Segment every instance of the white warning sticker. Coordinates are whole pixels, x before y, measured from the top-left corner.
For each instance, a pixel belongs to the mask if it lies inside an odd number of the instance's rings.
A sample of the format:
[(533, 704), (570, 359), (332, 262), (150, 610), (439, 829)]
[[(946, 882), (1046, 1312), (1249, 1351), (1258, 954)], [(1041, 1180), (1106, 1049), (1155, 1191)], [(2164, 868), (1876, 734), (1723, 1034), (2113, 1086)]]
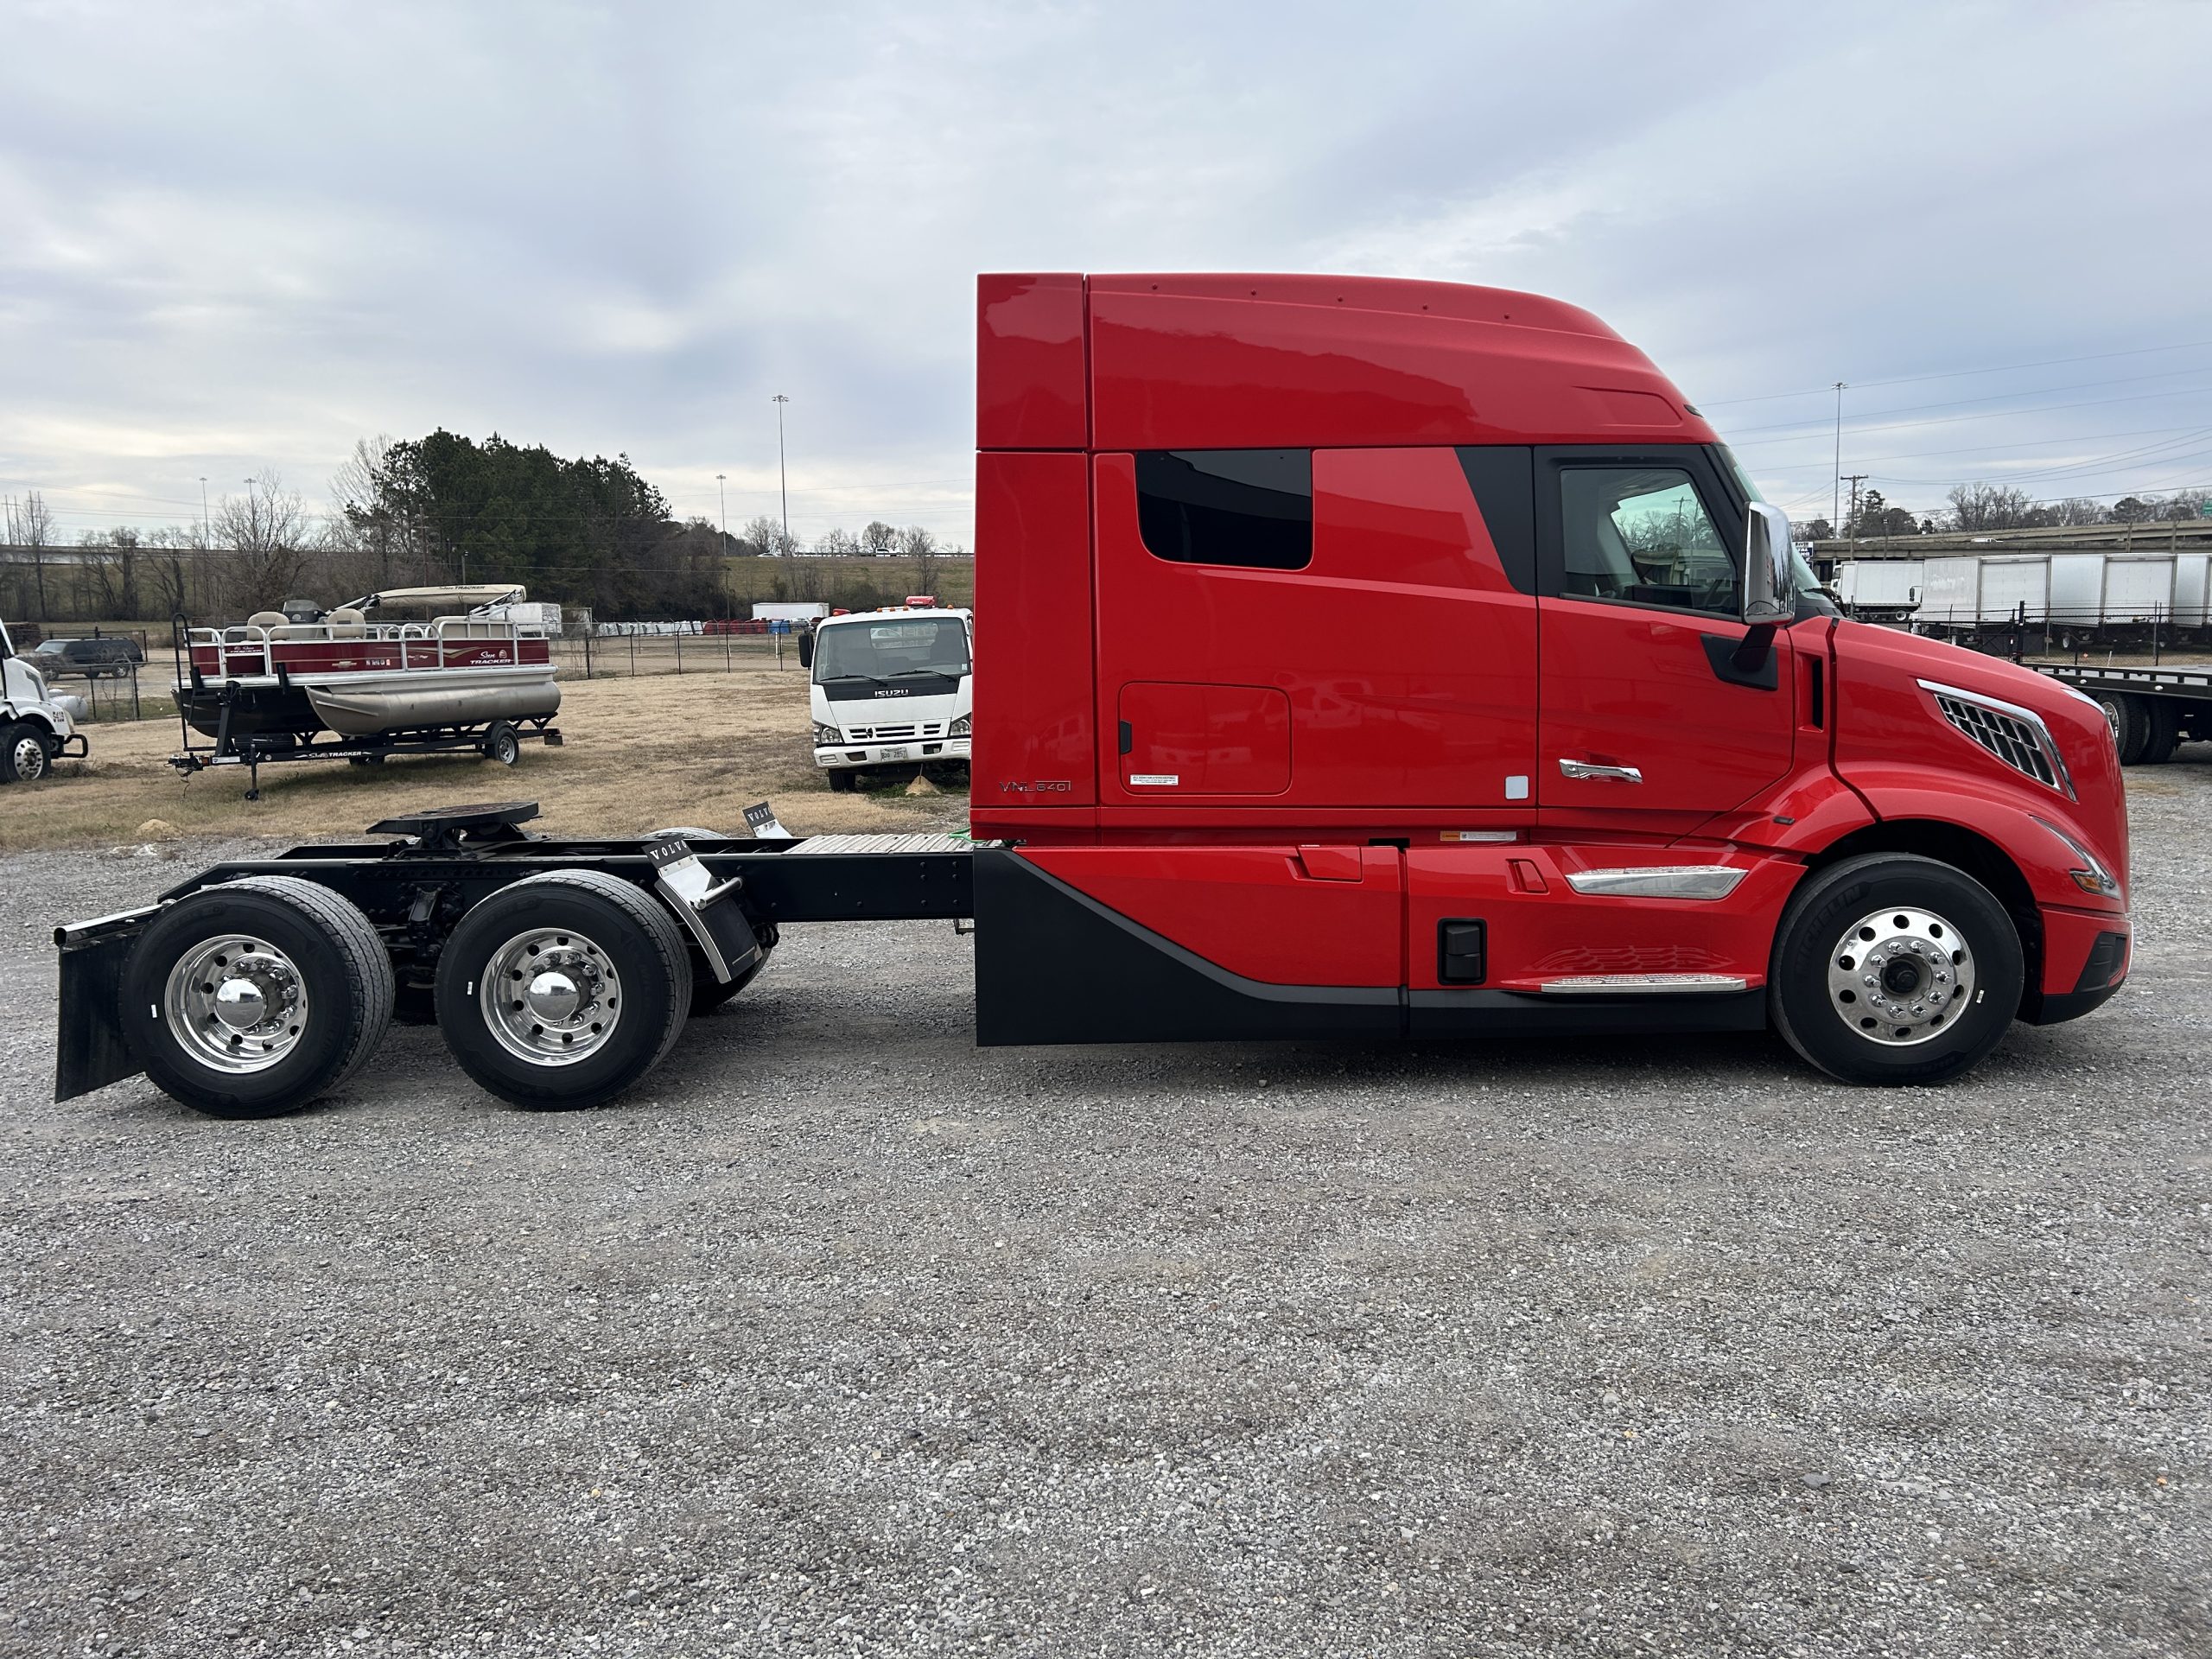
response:
[(1179, 774), (1132, 774), (1128, 780), (1131, 786), (1146, 787), (1159, 787), (1175, 786), (1179, 784)]

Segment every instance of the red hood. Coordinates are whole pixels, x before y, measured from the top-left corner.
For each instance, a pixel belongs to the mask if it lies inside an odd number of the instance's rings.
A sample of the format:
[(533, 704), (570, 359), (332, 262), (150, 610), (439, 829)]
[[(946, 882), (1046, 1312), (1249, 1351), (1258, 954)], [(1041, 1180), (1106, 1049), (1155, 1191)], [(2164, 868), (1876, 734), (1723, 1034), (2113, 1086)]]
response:
[[(1836, 630), (1840, 762), (1848, 778), (1851, 755), (1901, 760), (1916, 755), (1949, 772), (2016, 794), (2024, 809), (2077, 836), (2126, 882), (2128, 843), (2124, 785), (2113, 740), (2101, 710), (2093, 701), (2049, 675), (1981, 653), (1874, 625), (1844, 621)], [(1923, 683), (1942, 685), (2031, 711), (2054, 739), (2071, 784), (2071, 798), (2024, 776), (1942, 722)]]

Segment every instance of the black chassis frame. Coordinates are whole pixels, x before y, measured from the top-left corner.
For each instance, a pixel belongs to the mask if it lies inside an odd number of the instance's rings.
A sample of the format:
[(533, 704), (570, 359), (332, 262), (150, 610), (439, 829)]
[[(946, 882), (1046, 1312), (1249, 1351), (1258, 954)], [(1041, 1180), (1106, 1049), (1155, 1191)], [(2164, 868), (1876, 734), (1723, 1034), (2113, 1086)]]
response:
[[(600, 870), (652, 891), (668, 847), (663, 837), (559, 839), (528, 835), (517, 827), (537, 810), (521, 802), (387, 820), (371, 830), (410, 836), (404, 840), (296, 847), (266, 859), (234, 860), (213, 866), (166, 891), (153, 906), (55, 929), (60, 955), (55, 1099), (68, 1099), (137, 1073), (120, 1034), (119, 997), (124, 965), (137, 937), (166, 905), (209, 887), (254, 875), (289, 875), (314, 881), (354, 903), (375, 925), (391, 953), (403, 1005), (427, 995), (442, 945), (465, 912), (499, 889), (529, 876), (563, 869)], [(964, 918), (974, 915), (971, 856), (960, 850), (799, 854), (803, 841), (736, 839), (688, 832), (683, 836), (716, 886), (736, 880), (718, 903), (735, 905), (762, 948), (772, 948), (779, 924), (806, 921)], [(709, 975), (703, 951), (686, 928), (696, 971)]]
[[(1267, 983), (1238, 976), (1111, 910), (998, 843), (917, 850), (813, 851), (800, 839), (735, 840), (701, 831), (633, 838), (552, 839), (523, 832), (534, 804), (446, 809), (372, 827), (409, 839), (295, 848), (271, 858), (225, 861), (169, 889), (154, 906), (56, 929), (60, 986), (55, 1099), (67, 1099), (136, 1074), (120, 1027), (120, 979), (133, 942), (166, 904), (219, 883), (264, 874), (303, 877), (346, 898), (365, 913), (390, 949), (404, 1009), (425, 1001), (442, 944), (469, 907), (515, 880), (550, 871), (586, 868), (617, 876), (677, 903), (658, 874), (678, 834), (715, 889), (707, 915), (733, 965), (747, 944), (772, 949), (785, 922), (976, 919), (976, 1036), (980, 1046), (1286, 1039), (1420, 1039), (1498, 1035), (1753, 1031), (1767, 1024), (1764, 989), (1661, 999), (1625, 995), (1559, 999), (1472, 984), (1440, 990)], [(696, 970), (715, 975), (686, 921)], [(737, 916), (752, 930), (750, 942), (730, 925)]]

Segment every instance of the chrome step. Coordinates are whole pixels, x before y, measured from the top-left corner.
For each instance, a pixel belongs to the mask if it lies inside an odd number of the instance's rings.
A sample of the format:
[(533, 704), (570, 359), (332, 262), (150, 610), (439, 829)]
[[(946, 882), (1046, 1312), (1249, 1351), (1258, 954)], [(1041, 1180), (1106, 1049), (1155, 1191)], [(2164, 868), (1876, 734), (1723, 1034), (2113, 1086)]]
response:
[(1545, 995), (1652, 995), (1735, 992), (1748, 988), (1746, 980), (1740, 976), (1703, 973), (1654, 973), (1575, 976), (1542, 982), (1538, 988)]

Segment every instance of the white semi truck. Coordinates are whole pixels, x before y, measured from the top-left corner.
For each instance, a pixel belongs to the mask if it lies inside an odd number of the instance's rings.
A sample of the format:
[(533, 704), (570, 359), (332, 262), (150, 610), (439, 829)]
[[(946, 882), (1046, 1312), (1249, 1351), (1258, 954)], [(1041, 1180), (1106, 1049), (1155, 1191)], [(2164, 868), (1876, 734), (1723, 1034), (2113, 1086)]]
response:
[(29, 663), (17, 658), (4, 622), (0, 622), (0, 782), (34, 782), (46, 777), (53, 760), (66, 756), (84, 757), (88, 752), (88, 741), (75, 725), (85, 711), (81, 699), (50, 693), (42, 675)]
[(912, 606), (826, 618), (800, 639), (801, 663), (810, 668), (813, 752), (833, 791), (849, 791), (864, 775), (912, 777), (917, 772), (969, 765), (972, 722), (972, 613)]

